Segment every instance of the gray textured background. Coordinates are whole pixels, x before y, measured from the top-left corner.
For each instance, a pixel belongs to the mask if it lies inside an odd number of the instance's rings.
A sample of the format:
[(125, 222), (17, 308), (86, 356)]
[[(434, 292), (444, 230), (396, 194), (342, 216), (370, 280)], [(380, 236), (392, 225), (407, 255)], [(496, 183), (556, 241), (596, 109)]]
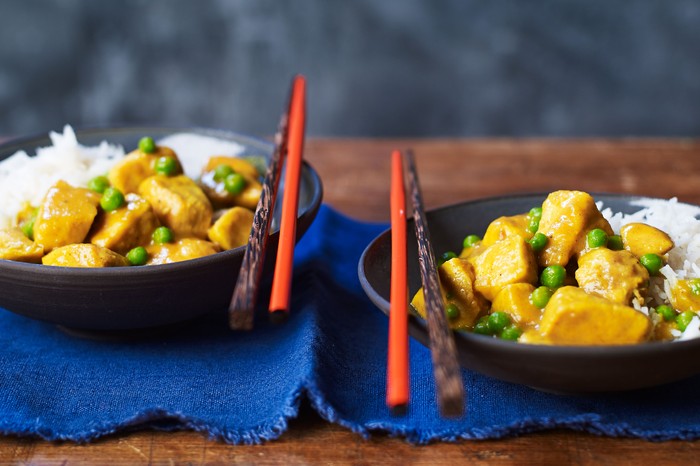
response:
[(191, 0), (114, 1), (44, 0), (0, 0), (0, 134), (26, 134), (60, 128), (66, 122), (79, 126), (156, 123), (227, 128), (258, 135), (270, 134), (276, 125), (292, 74), (302, 71), (309, 80), (309, 133), (315, 135), (383, 136), (538, 135), (700, 135), (700, 0), (602, 1), (334, 0)]

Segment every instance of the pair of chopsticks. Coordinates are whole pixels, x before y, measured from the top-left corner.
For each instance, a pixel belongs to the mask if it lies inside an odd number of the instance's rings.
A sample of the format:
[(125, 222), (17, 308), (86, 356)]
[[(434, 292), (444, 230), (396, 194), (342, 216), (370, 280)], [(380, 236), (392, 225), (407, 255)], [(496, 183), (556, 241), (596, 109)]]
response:
[[(443, 416), (460, 416), (464, 409), (464, 390), (453, 336), (448, 324), (438, 278), (436, 261), (432, 247), (413, 153), (409, 149), (404, 156), (407, 165), (406, 180), (410, 190), (421, 277), (425, 301), (430, 347), (440, 409)], [(403, 177), (402, 154), (395, 150), (392, 154), (391, 203), (392, 243), (392, 268), (391, 275), (389, 340), (387, 376), (387, 404), (394, 414), (405, 412), (408, 404), (409, 380), (408, 374), (407, 295), (405, 191)]]
[(289, 313), (298, 203), (306, 118), (306, 83), (303, 76), (296, 76), (292, 83), (287, 107), (282, 115), (275, 138), (275, 145), (270, 164), (263, 182), (261, 196), (255, 211), (249, 240), (229, 308), (229, 325), (233, 330), (252, 330), (254, 313), (263, 268), (271, 221), (278, 190), (282, 165), (286, 163), (285, 187), (283, 199), (279, 241), (269, 307), (270, 317), (273, 322), (285, 321)]

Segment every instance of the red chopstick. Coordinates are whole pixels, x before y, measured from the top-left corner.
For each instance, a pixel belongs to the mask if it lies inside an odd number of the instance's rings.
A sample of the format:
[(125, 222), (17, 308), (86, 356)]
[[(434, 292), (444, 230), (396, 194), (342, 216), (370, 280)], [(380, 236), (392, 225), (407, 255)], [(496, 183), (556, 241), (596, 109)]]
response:
[(271, 319), (276, 322), (285, 320), (289, 313), (294, 250), (296, 235), (296, 225), (305, 128), (305, 102), (306, 84), (304, 76), (296, 76), (294, 80), (289, 125), (288, 153), (286, 163), (286, 169), (278, 250), (275, 267), (269, 310)]
[(275, 145), (268, 169), (263, 182), (262, 191), (255, 213), (247, 247), (242, 262), (232, 298), (229, 307), (229, 327), (235, 330), (251, 330), (253, 326), (253, 318), (264, 262), (273, 212), (276, 201), (282, 165), (287, 151), (288, 129), (294, 87), (291, 85), (288, 101), (280, 120), (277, 132), (274, 139)]
[(392, 413), (396, 415), (402, 415), (406, 413), (409, 399), (409, 376), (407, 319), (408, 303), (406, 245), (406, 200), (403, 173), (402, 155), (399, 150), (394, 150), (392, 154), (391, 185), (390, 199), (391, 211), (391, 239), (392, 243), (391, 262), (391, 278), (390, 301), (386, 402)]

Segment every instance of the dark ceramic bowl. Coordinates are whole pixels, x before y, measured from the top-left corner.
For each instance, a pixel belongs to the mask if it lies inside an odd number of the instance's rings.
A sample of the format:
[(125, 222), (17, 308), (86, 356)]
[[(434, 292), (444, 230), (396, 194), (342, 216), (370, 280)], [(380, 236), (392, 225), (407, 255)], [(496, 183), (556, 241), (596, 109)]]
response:
[[(51, 267), (4, 260), (0, 260), (0, 307), (18, 314), (80, 330), (115, 331), (143, 329), (171, 325), (216, 311), (225, 311), (229, 303), (245, 249), (241, 247), (213, 255), (183, 262), (156, 266), (96, 269)], [(245, 149), (242, 155), (270, 156), (273, 147), (267, 142), (227, 132), (213, 130), (149, 127), (77, 130), (76, 134), (81, 144), (91, 146), (104, 141), (121, 145), (128, 151), (136, 147), (140, 138), (147, 134), (157, 140), (171, 134), (184, 132), (217, 137), (241, 144)], [(311, 224), (321, 204), (322, 186), (320, 178), (309, 164), (303, 166), (299, 200), (297, 239), (301, 237)], [(47, 135), (11, 141), (0, 146), (0, 161), (22, 149), (32, 154), (36, 148), (51, 145)], [(268, 270), (276, 249), (279, 233), (277, 226), (281, 201), (277, 203), (267, 257)], [(284, 192), (281, 185), (279, 201)]]
[[(585, 347), (577, 346), (545, 346), (520, 344), (466, 332), (454, 332), (461, 366), (501, 380), (527, 385), (541, 390), (566, 393), (581, 393), (632, 390), (672, 382), (700, 373), (700, 339), (670, 342), (655, 342), (637, 345)], [(426, 213), (435, 253), (459, 249), (465, 234), (482, 234), (493, 219), (503, 215), (516, 215), (542, 203), (546, 195), (525, 195), (471, 201), (434, 210)], [(363, 253), (358, 266), (360, 281), (369, 298), (385, 313), (389, 312), (390, 281), (391, 233), (389, 229), (373, 240)], [(421, 287), (413, 223), (408, 221), (408, 277), (409, 297), (413, 296)], [(630, 213), (640, 210), (633, 202), (644, 198), (616, 195), (595, 195), (596, 200), (600, 200), (614, 211)], [(428, 344), (427, 329), (423, 320), (416, 316), (410, 316), (409, 326), (410, 334), (424, 344)]]

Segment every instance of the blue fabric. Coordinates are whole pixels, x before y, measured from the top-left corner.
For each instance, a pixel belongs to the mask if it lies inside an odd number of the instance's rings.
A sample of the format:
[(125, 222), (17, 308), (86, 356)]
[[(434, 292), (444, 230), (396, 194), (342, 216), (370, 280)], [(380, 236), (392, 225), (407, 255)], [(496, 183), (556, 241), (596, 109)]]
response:
[(364, 246), (386, 226), (360, 223), (346, 218), (325, 206), (297, 249), (291, 319), (283, 326), (272, 326), (260, 317), (252, 334), (230, 333), (224, 315), (215, 315), (187, 325), (183, 330), (131, 341), (97, 341), (70, 336), (53, 326), (0, 311), (0, 429), (1, 433), (83, 441), (128, 428), (192, 429), (231, 443), (254, 443), (278, 437), (287, 429), (287, 420), (294, 417), (304, 396), (323, 417), (365, 435), (382, 430), (418, 443), (465, 438), (494, 438), (559, 427), (612, 436), (635, 436), (654, 440), (698, 438), (700, 431), (700, 401), (693, 395), (700, 392), (700, 376), (660, 388), (622, 394), (590, 397), (558, 396), (491, 379), (469, 371), (462, 371), (468, 394), (468, 413), (460, 420), (445, 420), (438, 417), (428, 349), (411, 341), (411, 407), (407, 417), (391, 417), (384, 404), (387, 319), (367, 300), (356, 277), (356, 265)]

